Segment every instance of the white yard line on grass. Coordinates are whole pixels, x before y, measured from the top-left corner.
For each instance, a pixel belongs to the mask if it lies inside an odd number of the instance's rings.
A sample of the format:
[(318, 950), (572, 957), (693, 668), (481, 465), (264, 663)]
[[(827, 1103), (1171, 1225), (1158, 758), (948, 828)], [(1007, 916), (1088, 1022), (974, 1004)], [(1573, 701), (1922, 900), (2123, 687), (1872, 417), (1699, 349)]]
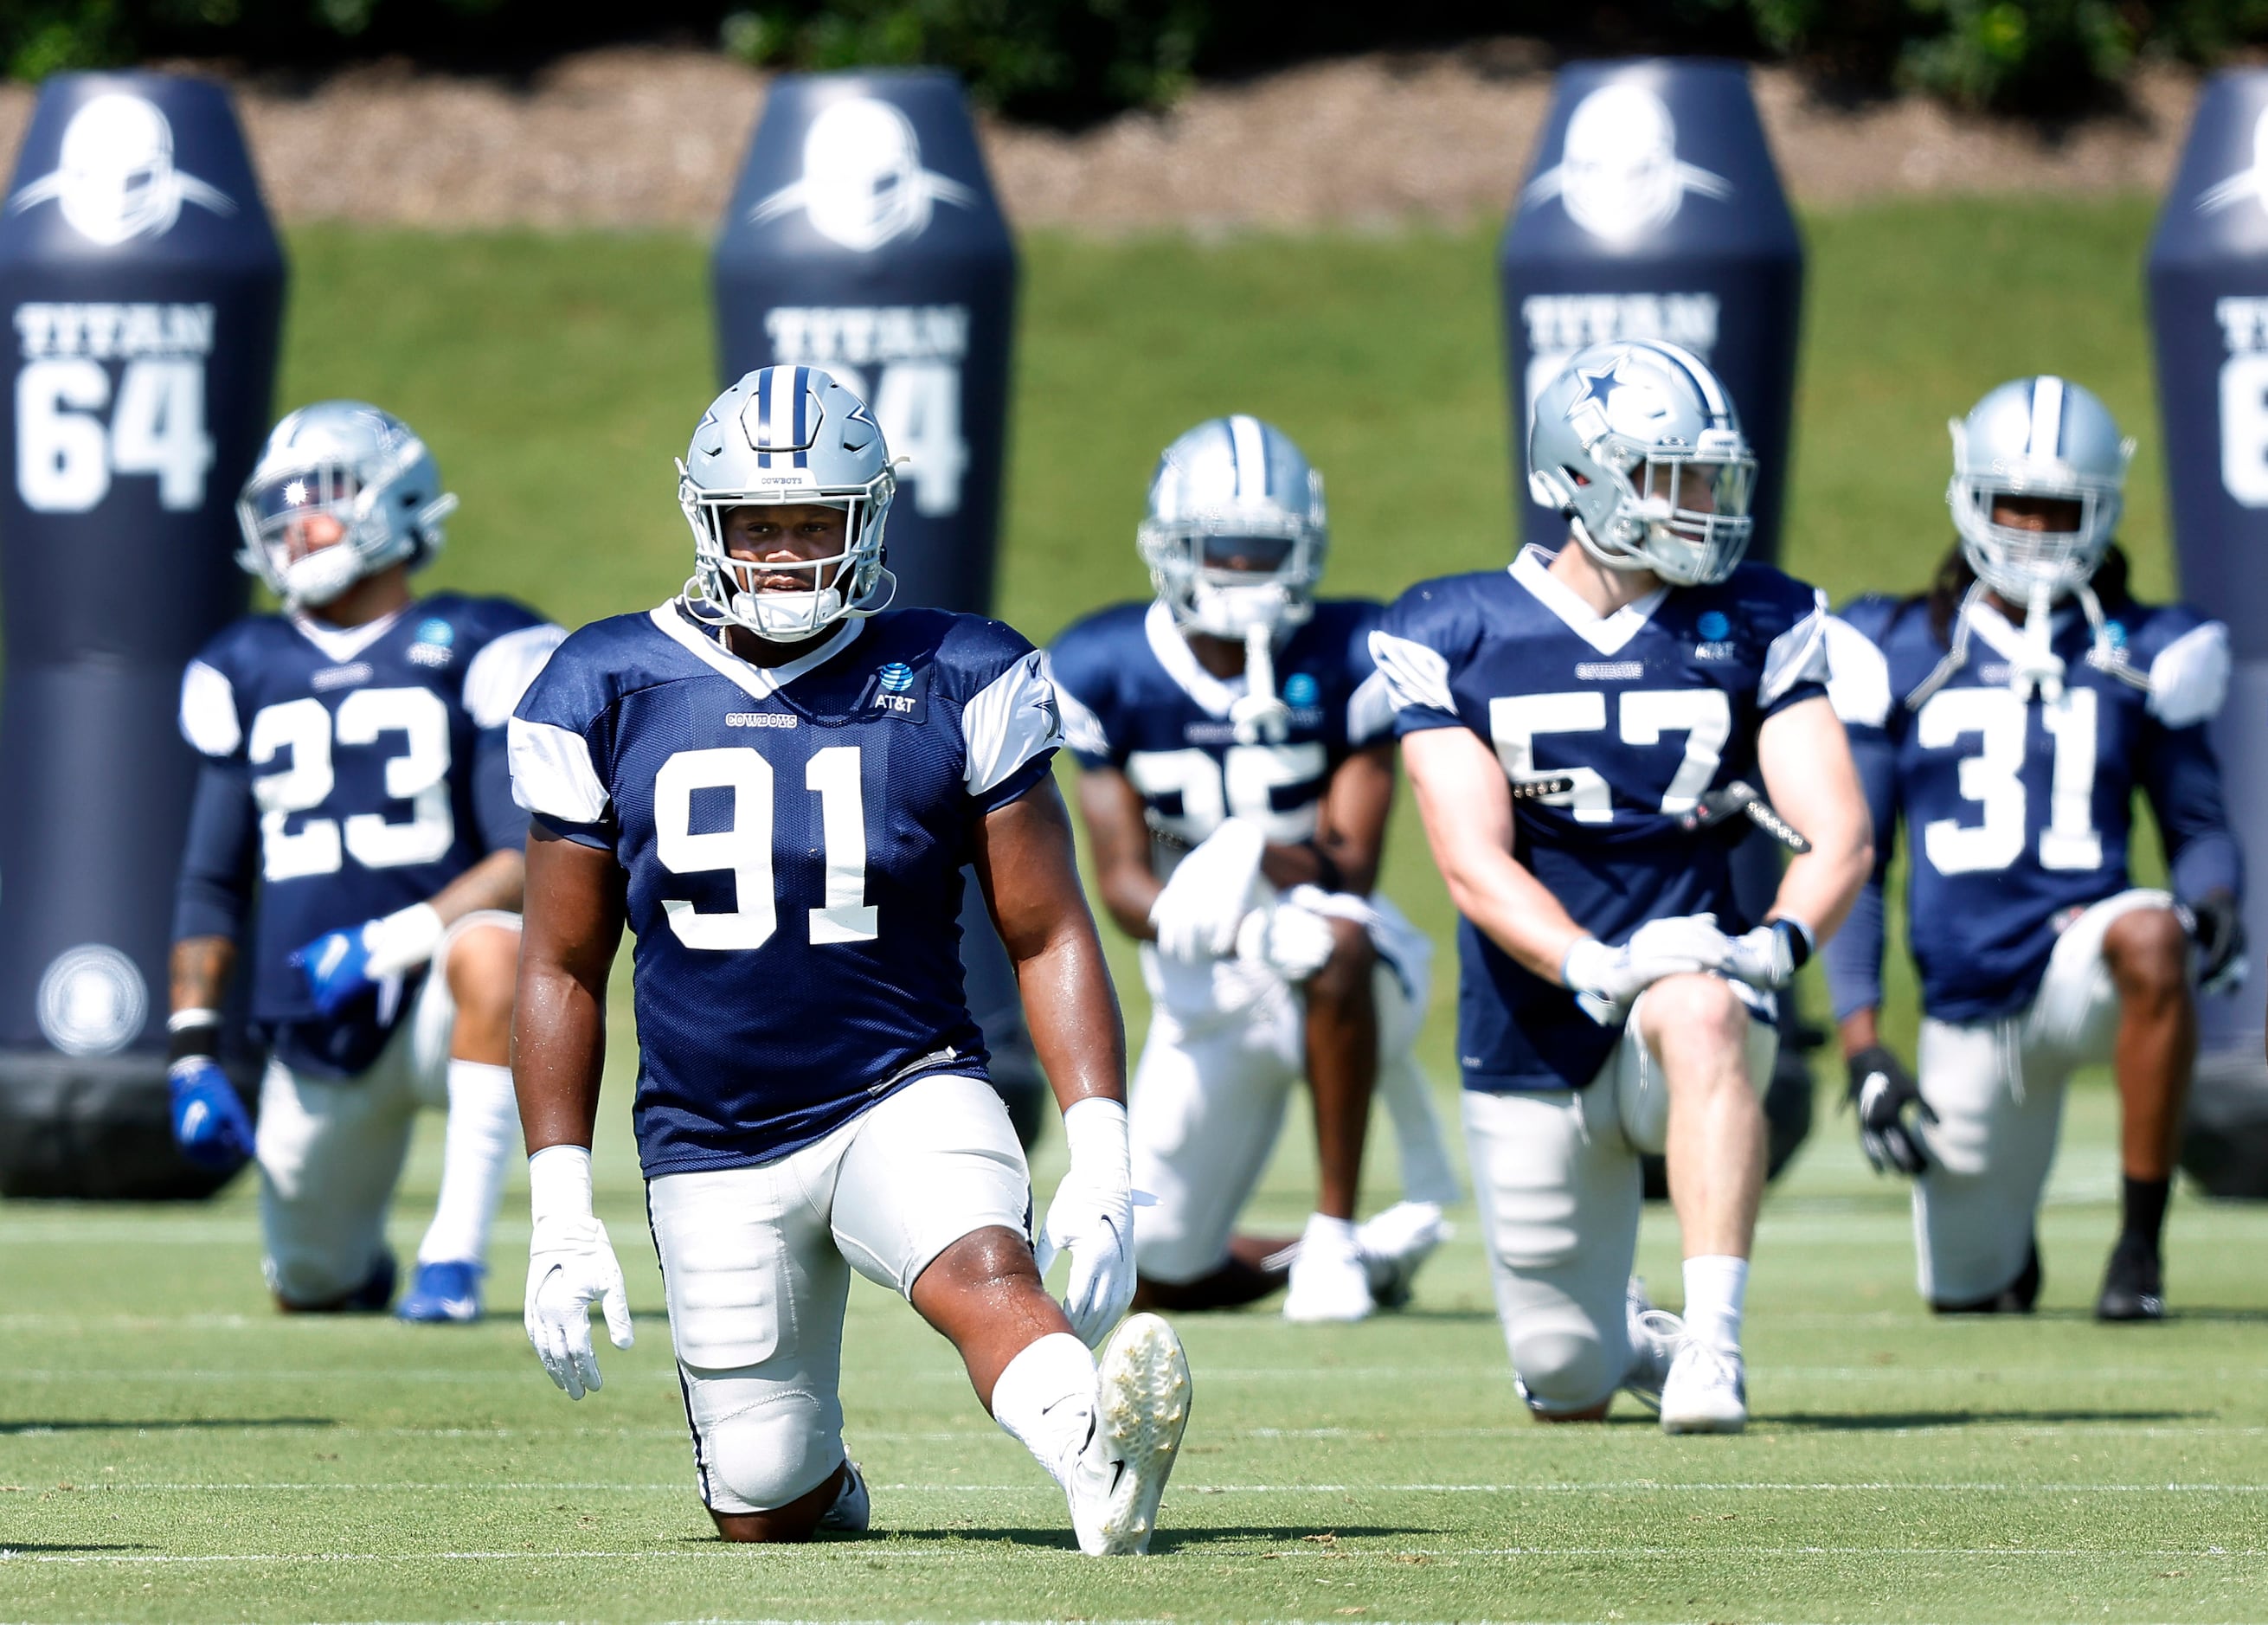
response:
[[(1770, 1481), (1682, 1482), (1636, 1479), (1524, 1483), (1489, 1482), (1190, 1484), (1177, 1486), (1174, 1494), (1264, 1496), (1391, 1494), (1400, 1495), (1649, 1494), (1890, 1493), (2268, 1495), (2268, 1483), (2183, 1482), (2107, 1483), (2090, 1482), (1782, 1482)], [(691, 1481), (443, 1481), (138, 1482), (106, 1480), (71, 1486), (70, 1493), (689, 1493)], [(873, 1482), (875, 1490), (923, 1494), (1057, 1494), (1044, 1479), (1012, 1483)]]

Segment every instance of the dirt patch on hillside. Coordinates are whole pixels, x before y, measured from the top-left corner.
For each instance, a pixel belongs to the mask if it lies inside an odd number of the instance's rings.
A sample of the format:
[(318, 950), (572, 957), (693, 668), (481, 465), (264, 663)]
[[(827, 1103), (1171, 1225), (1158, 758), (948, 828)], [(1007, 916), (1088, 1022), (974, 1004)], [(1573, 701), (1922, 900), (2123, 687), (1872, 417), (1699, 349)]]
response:
[[(623, 48), (570, 56), (527, 82), (436, 75), (394, 64), (357, 69), (304, 85), (254, 76), (233, 84), (272, 208), (286, 221), (327, 218), (440, 227), (712, 226), (722, 210), (762, 98), (766, 77), (710, 52)], [(1197, 91), (1169, 113), (1126, 115), (1076, 136), (986, 120), (984, 145), (1008, 211), (1020, 224), (1111, 232), (1456, 222), (1503, 211), (1524, 171), (1550, 94), (1550, 62), (1533, 45), (1503, 40), (1449, 51), (1341, 60)], [(1756, 71), (1756, 95), (1789, 189), (1799, 203), (1828, 207), (1889, 194), (2161, 190), (2170, 177), (2198, 89), (2195, 76), (2161, 68), (2139, 76), (2126, 112), (2061, 129), (1959, 117), (1918, 99), (1833, 106), (1784, 69)], [(29, 113), (31, 91), (0, 87), (0, 151), (12, 155)]]

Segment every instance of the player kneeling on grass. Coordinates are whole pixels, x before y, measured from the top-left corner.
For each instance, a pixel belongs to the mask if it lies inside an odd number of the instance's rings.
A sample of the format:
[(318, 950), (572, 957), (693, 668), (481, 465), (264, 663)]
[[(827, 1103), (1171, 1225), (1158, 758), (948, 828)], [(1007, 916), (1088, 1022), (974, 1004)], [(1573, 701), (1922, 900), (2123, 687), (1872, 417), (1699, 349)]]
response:
[[(1759, 1101), (1776, 1049), (1772, 996), (1841, 919), (1870, 868), (1867, 814), (1839, 724), (1825, 696), (1824, 599), (1773, 569), (1742, 562), (1754, 462), (1730, 401), (1703, 362), (1666, 343), (1599, 345), (1579, 353), (1536, 399), (1529, 451), (1533, 490), (1569, 518), (1570, 540), (1556, 555), (1531, 546), (1505, 570), (1422, 583), (1401, 597), (1372, 641), (1390, 684), (1406, 763), (1435, 857), (1462, 917), (1460, 1044), (1469, 1153), (1511, 1357), (1531, 1411), (1546, 1421), (1602, 1417), (1618, 1386), (1657, 1401), (1666, 1431), (1739, 1431), (1747, 1418), (1739, 1330), (1767, 1143)], [(1738, 919), (1726, 842), (1696, 815), (1757, 774), (1805, 849), (1790, 863), (1769, 918), (1749, 929)], [(1686, 1254), (1684, 1324), (1646, 1306), (1629, 1278), (1641, 1207), (1640, 1152), (1663, 1151)]]
[[(2144, 606), (2127, 593), (2125, 558), (2111, 545), (2132, 448), (2099, 399), (2075, 384), (2043, 375), (1999, 386), (1953, 428), (1955, 468), (1948, 496), (1961, 540), (1923, 598), (1859, 599), (1831, 629), (1834, 690), (1882, 835), (1876, 875), (1828, 960), (1865, 1150), (1878, 1168), (1912, 1174), (1920, 1293), (1940, 1312), (2029, 1311), (2042, 1283), (2035, 1227), (2073, 1070), (2110, 1060), (2123, 1105), (2124, 1222), (2096, 1304), (2106, 1321), (2161, 1318), (2161, 1230), (2197, 1039), (2194, 987), (2233, 988), (2246, 967), (2238, 909), (2242, 870), (2207, 732), (2230, 677), (2228, 629), (2184, 608)], [(1897, 819), (1912, 839), (1907, 930), (1921, 978), (1924, 1012), (1917, 1082), (1879, 1040), (1883, 872)], [(2127, 867), (2136, 790), (2147, 795), (2167, 850), (2173, 891), (2134, 888)]]
[[(1071, 746), (1084, 768), (1079, 797), (1108, 908), (1136, 938), (1156, 1011), (1131, 1089), (1135, 1183), (1157, 1199), (1135, 1215), (1140, 1301), (1162, 1308), (1218, 1308), (1257, 1300), (1290, 1281), (1284, 1312), (1295, 1320), (1351, 1320), (1406, 1299), (1416, 1269), (1446, 1232), (1440, 1210), (1459, 1194), (1414, 1049), (1427, 999), (1431, 945), (1373, 888), (1393, 790), (1391, 712), (1367, 647), (1379, 607), (1358, 600), (1315, 601), (1328, 541), (1321, 479), (1281, 430), (1247, 415), (1203, 423), (1167, 447), (1154, 476), (1138, 545), (1158, 590), (1154, 602), (1102, 610), (1064, 632), (1049, 655)], [(1304, 1074), (1314, 1096), (1321, 1181), (1315, 1211), (1298, 1244), (1231, 1233), (1273, 1150), (1292, 1088)], [(1353, 1222), (1373, 1085), (1384, 1095), (1401, 1148), (1405, 1200), (1359, 1228)]]
[[(696, 575), (677, 599), (575, 633), (522, 702), (511, 728), (516, 792), (535, 817), (515, 1048), (534, 1205), (526, 1325), (546, 1369), (571, 1398), (599, 1386), (587, 1311), (600, 1304), (617, 1347), (631, 1342), (621, 1276), (604, 1227), (593, 1216), (590, 1151), (603, 1057), (607, 982), (625, 922), (637, 935), (635, 994), (641, 1061), (634, 1114), (703, 1498), (727, 1540), (792, 1540), (868, 1526), (867, 1489), (844, 1450), (837, 1376), (850, 1270), (898, 1292), (956, 1345), (987, 1408), (1064, 1488), (1081, 1548), (1097, 1554), (1144, 1551), (1189, 1409), (1189, 1371), (1174, 1333), (1154, 1315), (1130, 1318), (1094, 1359), (1134, 1290), (1122, 1025), (1049, 767), (1062, 734), (1038, 651), (998, 622), (935, 610), (892, 610), (882, 538), (895, 484), (884, 438), (862, 402), (822, 371), (784, 365), (749, 373), (716, 400), (693, 434), (679, 494), (695, 537)], [(1047, 1297), (1030, 1239), (1030, 1176), (963, 997), (957, 916), (964, 864), (973, 864), (1020, 980), (1035, 1050), (1063, 1104), (1071, 1164), (1042, 1231), (1042, 1250), (1071, 1254), (1067, 1306)]]
[[(268, 1283), (286, 1310), (385, 1309), (396, 1268), (382, 1232), (418, 1106), (446, 1103), (448, 1123), (440, 1196), (401, 1317), (423, 1322), (476, 1320), (489, 1229), (518, 1131), (507, 1055), (527, 820), (511, 797), (504, 722), (563, 633), (517, 603), (446, 594), (413, 599), (408, 576), (438, 553), (454, 497), (442, 493), (434, 459), (406, 424), (368, 404), (330, 401), (292, 413), (273, 430), (239, 500), (244, 564), (283, 600), (283, 614), (249, 615), (219, 635), (187, 669), (180, 711), (183, 733), (202, 757), (179, 890), (172, 969), (172, 1087), (175, 1136), (185, 1154), (205, 1165), (232, 1166), (257, 1151)], [(256, 1133), (216, 1057), (227, 986), (248, 924), (252, 1018), (269, 1047)]]

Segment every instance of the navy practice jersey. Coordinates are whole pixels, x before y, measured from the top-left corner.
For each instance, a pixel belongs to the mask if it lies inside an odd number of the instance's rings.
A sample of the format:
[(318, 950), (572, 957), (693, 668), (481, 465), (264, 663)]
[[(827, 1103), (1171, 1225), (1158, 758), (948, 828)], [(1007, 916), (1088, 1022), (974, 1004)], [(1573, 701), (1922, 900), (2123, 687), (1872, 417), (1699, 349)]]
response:
[[(1660, 590), (1603, 619), (1547, 570), (1552, 555), (1531, 546), (1507, 570), (1448, 577), (1413, 586), (1390, 608), (1373, 644), (1388, 680), (1400, 735), (1440, 727), (1467, 727), (1490, 746), (1513, 782), (1572, 776), (1573, 789), (1518, 805), (1513, 854), (1587, 931), (1617, 945), (1649, 920), (1712, 911), (1728, 932), (1747, 929), (1734, 897), (1726, 843), (1681, 831), (1677, 820), (1705, 792), (1740, 777), (1755, 782), (1756, 731), (1771, 714), (1824, 694), (1826, 612), (1823, 595), (1767, 566), (1744, 563), (1722, 585)], [(1523, 969), (1469, 921), (1461, 921), (1460, 1056), (1466, 1087), (1488, 1092), (1581, 1087), (1594, 1079), (1620, 1035), (1585, 1017), (1566, 988)]]
[(1351, 751), (1388, 735), (1393, 713), (1367, 645), (1381, 608), (1360, 599), (1317, 602), (1310, 618), (1290, 633), (1275, 657), (1278, 695), (1292, 712), (1285, 738), (1281, 742), (1237, 744), (1230, 709), (1248, 691), (1245, 678), (1220, 679), (1204, 670), (1164, 602), (1121, 605), (1088, 616), (1063, 632), (1047, 656), (1064, 714), (1066, 742), (1083, 766), (1119, 768), (1143, 798), (1151, 827), (1160, 836), (1159, 867), (1162, 873), (1179, 852), (1203, 842), (1232, 813), (1258, 825), (1272, 842), (1295, 844), (1313, 838), (1329, 774)]
[(849, 621), (812, 652), (771, 669), (741, 661), (676, 603), (598, 622), (572, 635), (523, 700), (512, 724), (513, 786), (523, 805), (559, 835), (613, 853), (625, 872), (641, 1061), (634, 1115), (646, 1176), (769, 1162), (817, 1141), (915, 1077), (940, 1070), (984, 1077), (984, 1040), (964, 1001), (958, 918), (976, 820), (1026, 793), (1047, 774), (1062, 728), (1037, 651), (1008, 627), (978, 617), (921, 608)]
[(2226, 629), (2183, 608), (2120, 604), (2108, 628), (2110, 660), (2092, 658), (2093, 632), (2074, 606), (2057, 611), (2051, 649), (2065, 662), (2060, 698), (2020, 697), (2010, 683), (2011, 658), (2023, 652), (2024, 631), (1983, 603), (1969, 609), (1964, 658), (1947, 673), (1949, 643), (1933, 633), (1925, 602), (1871, 597), (1856, 600), (1830, 629), (1832, 689), (1873, 806), (1878, 866), (1867, 893), (1826, 954), (1838, 1016), (1881, 1004), (1881, 881), (1901, 821), (1911, 854), (1907, 927), (1928, 1014), (1950, 1022), (1989, 1018), (2028, 1005), (2038, 988), (2059, 930), (2078, 909), (2127, 889), (2133, 793), (2147, 793), (2166, 842), (2176, 892), (2187, 901), (2240, 883), (2239, 860), (2205, 725), (2220, 709), (2230, 667)]
[(297, 614), (247, 615), (220, 633), (186, 669), (181, 696), (180, 731), (203, 759), (177, 903), (174, 936), (237, 935), (252, 913), (248, 954), (253, 1018), (289, 1066), (324, 1075), (355, 1076), (373, 1062), (423, 973), (387, 982), (327, 1020), (317, 1018), (303, 974), (287, 958), (320, 936), (426, 901), (488, 853), (523, 844), (526, 820), (510, 798), (504, 725), (513, 705), (564, 633), (516, 602), (447, 593), (425, 598), (377, 622), (340, 629)]

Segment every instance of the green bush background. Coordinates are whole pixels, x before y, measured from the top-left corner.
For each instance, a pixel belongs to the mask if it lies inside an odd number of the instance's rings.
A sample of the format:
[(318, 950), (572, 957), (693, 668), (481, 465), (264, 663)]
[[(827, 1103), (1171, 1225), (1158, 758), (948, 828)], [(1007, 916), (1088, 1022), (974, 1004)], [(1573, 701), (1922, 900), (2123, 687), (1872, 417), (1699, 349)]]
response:
[(1396, 6), (1323, 0), (1292, 8), (1197, 0), (649, 0), (637, 9), (563, 6), (542, 0), (0, 0), (0, 64), (18, 79), (173, 54), (316, 68), (356, 56), (399, 52), (444, 65), (529, 66), (572, 46), (674, 33), (716, 42), (754, 62), (819, 68), (928, 62), (957, 70), (983, 104), (1020, 115), (1071, 122), (1168, 101), (1197, 74), (1231, 74), (1331, 53), (1519, 33), (1539, 36), (1572, 53), (1710, 50), (1801, 62), (1834, 86), (1860, 94), (1911, 86), (1970, 106), (2065, 113), (2104, 102), (2145, 53), (2210, 62), (2268, 34), (2268, 0), (1656, 0), (1574, 8), (1526, 0), (1409, 0)]

